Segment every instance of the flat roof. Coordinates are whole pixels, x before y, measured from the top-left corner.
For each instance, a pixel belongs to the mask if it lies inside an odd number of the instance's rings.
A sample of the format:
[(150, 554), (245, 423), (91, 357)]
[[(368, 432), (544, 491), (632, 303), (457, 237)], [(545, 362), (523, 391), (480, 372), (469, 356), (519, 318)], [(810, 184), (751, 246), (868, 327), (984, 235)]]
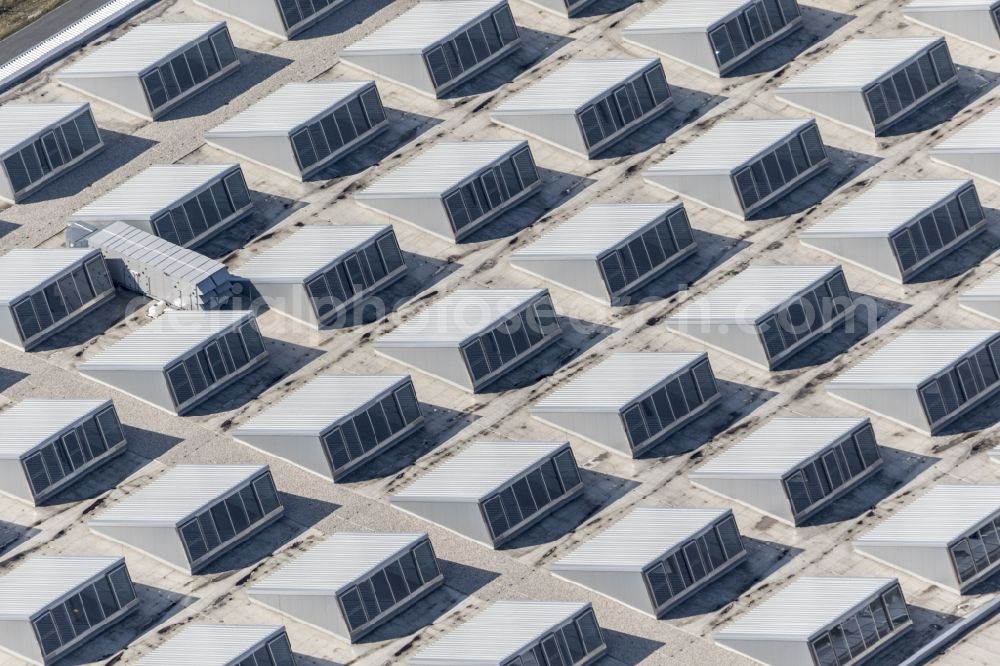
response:
[(953, 153), (968, 153), (995, 152), (1000, 150), (1000, 107), (986, 113), (981, 117), (959, 129), (930, 149), (930, 155)]
[(356, 249), (361, 245), (390, 229), (391, 225), (382, 224), (378, 225), (311, 225), (297, 229), (279, 242), (254, 255), (246, 262), (233, 271), (238, 275), (253, 281), (296, 284), (302, 283), (318, 272), (323, 271), (345, 254)]
[(944, 36), (928, 37), (876, 38), (855, 38), (777, 88), (778, 95), (785, 91), (834, 90), (860, 90), (937, 43), (944, 43)]
[(139, 24), (120, 37), (87, 54), (56, 74), (56, 79), (122, 75), (138, 75), (147, 69), (158, 64), (212, 32), (227, 25), (222, 21), (207, 22), (152, 22)]
[(621, 83), (659, 61), (655, 59), (618, 59), (596, 60), (573, 59), (546, 76), (511, 96), (499, 104), (492, 114), (497, 116), (560, 112), (574, 113), (598, 97), (608, 94)]
[(488, 12), (507, 4), (507, 0), (449, 0), (445, 2), (438, 0), (425, 0), (341, 51), (339, 55), (346, 59), (356, 54), (420, 52), (442, 41)]
[(629, 32), (689, 32), (693, 30), (706, 30), (738, 10), (752, 4), (754, 0), (664, 0), (651, 11), (634, 23), (625, 28), (626, 37)]
[(1000, 485), (951, 485), (944, 484), (935, 486), (912, 502), (893, 513), (854, 541), (857, 546), (889, 545), (934, 546), (946, 547), (986, 520), (1000, 517)]
[(43, 556), (37, 555), (26, 560), (10, 572), (0, 577), (0, 619), (27, 619), (83, 584), (102, 573), (126, 561), (121, 557), (71, 556)]
[(285, 631), (283, 625), (191, 624), (152, 652), (136, 661), (134, 666), (230, 666), (257, 646)]
[(26, 294), (34, 290), (47, 281), (89, 258), (101, 254), (96, 248), (15, 248), (0, 257), (0, 304), (10, 304)]
[(0, 154), (4, 154), (20, 145), (54, 125), (59, 124), (69, 117), (89, 107), (89, 103), (9, 103), (0, 106)]
[(17, 459), (58, 434), (64, 429), (112, 404), (112, 400), (85, 400), (63, 399), (28, 398), (7, 408), (0, 413), (0, 459), (9, 458)]

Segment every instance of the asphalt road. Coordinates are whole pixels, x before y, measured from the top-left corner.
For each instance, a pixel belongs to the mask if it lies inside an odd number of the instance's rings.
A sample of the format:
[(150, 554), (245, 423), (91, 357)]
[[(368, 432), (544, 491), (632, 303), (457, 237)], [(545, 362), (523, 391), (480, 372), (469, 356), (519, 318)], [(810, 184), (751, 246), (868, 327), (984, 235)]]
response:
[(62, 30), (89, 13), (106, 4), (109, 0), (70, 0), (6, 38), (0, 41), (0, 64), (5, 64), (25, 51)]

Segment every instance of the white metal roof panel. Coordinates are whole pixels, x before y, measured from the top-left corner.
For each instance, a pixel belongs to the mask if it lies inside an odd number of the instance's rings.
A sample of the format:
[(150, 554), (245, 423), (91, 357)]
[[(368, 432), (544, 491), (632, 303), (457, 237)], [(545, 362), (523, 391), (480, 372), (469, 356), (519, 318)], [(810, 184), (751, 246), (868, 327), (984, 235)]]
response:
[(152, 652), (136, 661), (134, 666), (228, 666), (236, 663), (255, 647), (285, 631), (282, 625), (192, 624)]
[(507, 4), (506, 0), (424, 0), (406, 12), (341, 51), (340, 55), (348, 59), (353, 54), (420, 52), (447, 38), (499, 6)]
[(900, 38), (854, 38), (826, 57), (778, 87), (777, 92), (832, 89), (845, 89), (858, 90), (882, 77), (898, 66), (917, 56), (936, 43), (945, 41), (943, 37), (904, 37)]
[(499, 116), (554, 112), (574, 113), (596, 98), (606, 94), (626, 80), (636, 75), (657, 61), (653, 59), (631, 59), (593, 60), (573, 59), (553, 72), (510, 97), (496, 107), (495, 114)]
[(965, 292), (961, 293), (959, 298), (960, 302), (967, 301), (995, 300), (1000, 299), (1000, 271), (997, 271)]
[(87, 103), (11, 103), (0, 106), (0, 154), (4, 154), (17, 147), (54, 125), (59, 124), (69, 117), (88, 107)]
[(246, 109), (205, 133), (206, 138), (248, 136), (285, 136), (302, 126), (325, 114), (336, 105), (355, 95), (374, 82), (369, 81), (351, 81), (288, 83)]
[(987, 113), (980, 118), (966, 125), (931, 149), (931, 154), (962, 153), (997, 152), (1000, 148), (1000, 107)]
[(754, 0), (666, 0), (636, 22), (625, 29), (626, 37), (629, 32), (689, 32), (693, 30), (706, 30), (735, 12), (751, 4)]
[(536, 241), (514, 253), (512, 258), (576, 258), (595, 259), (606, 251), (620, 244), (641, 229), (681, 208), (681, 203), (666, 204), (601, 204), (589, 206), (573, 217), (541, 235)]
[(239, 275), (252, 281), (287, 283), (302, 283), (318, 272), (323, 271), (344, 255), (389, 229), (391, 225), (310, 225), (296, 230), (278, 243), (253, 256), (234, 272)]
[(103, 572), (125, 562), (123, 557), (59, 556), (35, 556), (28, 559), (9, 573), (0, 577), (0, 619), (10, 619), (27, 618)]
[(946, 547), (986, 520), (1000, 517), (1000, 485), (938, 485), (885, 519), (855, 541), (856, 545), (925, 545)]
[(904, 13), (910, 9), (953, 11), (959, 9), (990, 9), (996, 6), (1000, 5), (1000, 0), (913, 0), (903, 8)]
[(91, 257), (99, 254), (99, 250), (92, 248), (16, 248), (0, 257), (0, 303), (9, 304), (70, 268)]
[(56, 77), (69, 79), (81, 77), (124, 75), (137, 75), (158, 64), (219, 28), (226, 26), (224, 21), (210, 22), (155, 22), (143, 23), (133, 28), (119, 38), (101, 47), (60, 71)]
[(64, 429), (111, 404), (111, 400), (79, 400), (28, 398), (0, 412), (0, 458), (18, 458), (58, 434)]

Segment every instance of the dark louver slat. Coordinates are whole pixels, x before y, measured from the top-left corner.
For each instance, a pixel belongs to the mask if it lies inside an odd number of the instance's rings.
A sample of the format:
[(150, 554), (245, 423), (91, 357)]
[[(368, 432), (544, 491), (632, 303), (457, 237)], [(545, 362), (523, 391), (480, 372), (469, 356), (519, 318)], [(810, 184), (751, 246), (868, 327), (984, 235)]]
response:
[(46, 613), (33, 621), (33, 622), (43, 654), (48, 655), (58, 650), (62, 643), (58, 634), (54, 623), (50, 613)]
[(440, 576), (435, 554), (432, 547), (428, 541), (424, 541), (417, 546), (412, 551), (422, 578), (426, 583)]
[(266, 473), (257, 479), (252, 484), (256, 493), (261, 507), (265, 515), (267, 515), (278, 509), (281, 505), (272, 479), (270, 474)]
[(717, 530), (728, 558), (731, 559), (743, 551), (744, 548), (740, 534), (733, 518), (729, 517), (720, 522), (717, 526)]
[(108, 577), (120, 606), (124, 607), (130, 603), (135, 599), (135, 594), (130, 577), (125, 566), (122, 566), (109, 573)]
[(576, 624), (580, 631), (581, 637), (588, 654), (592, 653), (604, 644), (603, 636), (592, 611), (587, 610), (576, 619)]
[(272, 640), (266, 645), (275, 666), (294, 666), (295, 662), (287, 635), (283, 633)]
[(356, 629), (364, 625), (368, 620), (366, 613), (362, 604), (360, 595), (357, 588), (355, 587), (342, 594), (340, 600), (345, 612), (345, 615), (349, 625), (352, 629)]
[(566, 450), (554, 456), (554, 461), (564, 488), (568, 491), (581, 484), (581, 480), (578, 468), (575, 460), (571, 451)]

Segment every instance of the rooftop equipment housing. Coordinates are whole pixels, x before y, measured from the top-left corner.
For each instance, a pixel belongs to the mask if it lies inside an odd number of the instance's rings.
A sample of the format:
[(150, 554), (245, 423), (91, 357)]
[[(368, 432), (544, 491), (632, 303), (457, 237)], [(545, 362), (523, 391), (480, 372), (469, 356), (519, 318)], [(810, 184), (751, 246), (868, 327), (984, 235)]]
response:
[(115, 289), (100, 251), (96, 249), (16, 248), (0, 257), (0, 340), (18, 349), (27, 351), (80, 318), (100, 305), (114, 297)]
[(1000, 52), (1000, 33), (997, 28), (1000, 23), (1000, 0), (914, 0), (903, 8), (904, 16), (916, 23), (993, 51)]
[(963, 127), (929, 150), (931, 160), (959, 169), (976, 177), (986, 180), (995, 185), (1000, 185), (1000, 108), (985, 114), (981, 117)]
[(345, 5), (349, 0), (195, 0), (195, 4), (211, 9), (266, 33), (284, 39), (289, 39), (324, 18), (334, 10)]
[(855, 303), (840, 265), (753, 265), (705, 295), (688, 304), (667, 320), (666, 326), (672, 330), (766, 370), (771, 370), (831, 330), (853, 313)]
[(966, 594), (974, 587), (1000, 570), (1000, 485), (937, 485), (916, 500), (894, 513), (853, 542), (857, 551), (882, 563), (899, 568), (921, 579), (959, 594)]
[(692, 199), (710, 207), (746, 220), (784, 196), (831, 164), (814, 119), (790, 119), (722, 120), (698, 137), (643, 173), (646, 182)]
[(115, 624), (136, 609), (139, 603), (123, 557), (39, 556), (33, 556), (0, 579), (0, 650), (38, 666), (52, 664)]
[(573, 666), (583, 666), (597, 661), (608, 650), (590, 603), (573, 602), (521, 601), (499, 601), (444, 635), (409, 658), (408, 666), (451, 666), (455, 664), (466, 666), (494, 666), (518, 664), (569, 664)]
[(206, 142), (210, 145), (278, 172), (299, 181), (303, 181), (369, 141), (388, 127), (387, 117), (375, 84), (371, 81), (337, 81), (326, 83), (289, 83), (205, 133)]
[(667, 204), (602, 204), (589, 206), (577, 215), (544, 234), (536, 241), (514, 253), (510, 260), (511, 265), (607, 305), (628, 302), (629, 294), (656, 278), (697, 250), (695, 238), (685, 210), (681, 203)]
[(171, 413), (182, 414), (266, 362), (268, 355), (253, 313), (248, 311), (169, 311), (79, 365), (79, 371), (90, 378)]
[(506, 0), (424, 0), (412, 8), (340, 52), (339, 57), (345, 63), (435, 98), (442, 97), (458, 85), (470, 79), (520, 46), (521, 40)]
[(911, 629), (912, 624), (901, 588), (896, 578), (800, 577), (756, 606), (713, 636), (718, 644), (769, 666), (860, 664)]
[(307, 226), (296, 230), (277, 244), (258, 253), (236, 270), (237, 275), (250, 281), (270, 308), (314, 328), (332, 323), (347, 310), (402, 277), (407, 270), (392, 225), (334, 225), (330, 226)]
[(72, 214), (65, 233), (67, 244), (74, 248), (80, 239), (99, 229), (119, 221), (185, 248), (193, 247), (214, 236), (250, 213), (253, 206), (240, 165), (169, 164), (152, 166)]
[(134, 549), (183, 572), (193, 574), (224, 553), (235, 547), (281, 516), (283, 509), (268, 467), (264, 465), (178, 465), (115, 504), (87, 524), (95, 533)]
[(339, 532), (334, 534), (250, 587), (248, 593), (250, 599), (293, 619), (353, 643), (380, 625), (390, 620), (443, 583), (443, 578), (431, 543), (425, 533), (393, 534)]
[(667, 508), (639, 507), (550, 566), (555, 575), (603, 595), (647, 615), (658, 618), (698, 590), (718, 579), (746, 558), (747, 554), (731, 510), (710, 508)]
[(868, 418), (803, 417), (775, 417), (741, 441), (709, 459), (704, 465), (688, 474), (688, 478), (696, 485), (728, 499), (734, 500), (789, 525), (798, 526), (873, 475), (883, 466), (882, 454)]
[(389, 333), (375, 340), (375, 348), (378, 353), (433, 376), (461, 389), (475, 393), (528, 359), (559, 338), (562, 332), (547, 289), (461, 289), (447, 295), (418, 313)]
[(352, 470), (384, 452), (410, 435), (424, 423), (411, 378), (407, 375), (320, 375), (236, 429), (232, 435), (239, 441), (261, 451), (281, 458), (331, 481), (341, 480)]
[(777, 88), (778, 97), (796, 106), (870, 135), (877, 135), (946, 90), (958, 84), (957, 73), (944, 37), (906, 37), (902, 38), (854, 39)]
[(981, 316), (1000, 321), (1000, 272), (996, 272), (968, 290), (959, 295), (959, 305), (964, 308)]
[(953, 330), (929, 329), (905, 331), (866, 358), (828, 383), (827, 390), (833, 396), (871, 411), (926, 435), (933, 435), (994, 393), (1000, 386), (1000, 330)]
[(150, 22), (138, 25), (118, 39), (103, 46), (60, 71), (55, 78), (63, 85), (106, 102), (146, 120), (156, 119), (237, 69), (240, 63), (225, 22), (183, 23)]
[(562, 385), (531, 407), (531, 414), (539, 420), (621, 455), (637, 457), (695, 419), (717, 402), (721, 396), (706, 353), (615, 353), (598, 364)]
[(435, 467), (390, 499), (394, 507), (429, 521), (488, 547), (496, 549), (583, 492), (583, 484), (572, 450), (567, 442), (475, 442), (453, 457)]
[(879, 180), (868, 190), (801, 233), (799, 237), (802, 243), (878, 274), (897, 283), (905, 283), (955, 249), (959, 247), (985, 228), (986, 220), (975, 186), (970, 180), (916, 181)]
[(191, 624), (152, 652), (136, 661), (135, 666), (238, 666), (295, 666), (296, 662), (285, 628), (279, 625)]
[(568, 62), (544, 78), (502, 102), (489, 116), (494, 122), (517, 130), (585, 158), (590, 159), (670, 108), (674, 103), (659, 59), (573, 60)]
[(75, 104), (42, 103), (20, 104), (11, 103), (0, 106), (0, 159), (4, 165), (0, 182), (0, 199), (12, 204), (23, 200), (45, 184), (65, 173), (102, 150), (104, 145), (88, 103)]
[(635, 44), (717, 76), (724, 75), (798, 28), (802, 21), (796, 0), (667, 0), (623, 31), (625, 42)]
[(356, 203), (455, 243), (530, 196), (541, 187), (541, 181), (527, 141), (491, 141), (487, 142), (448, 142), (435, 144), (412, 160), (388, 173), (355, 196)]

